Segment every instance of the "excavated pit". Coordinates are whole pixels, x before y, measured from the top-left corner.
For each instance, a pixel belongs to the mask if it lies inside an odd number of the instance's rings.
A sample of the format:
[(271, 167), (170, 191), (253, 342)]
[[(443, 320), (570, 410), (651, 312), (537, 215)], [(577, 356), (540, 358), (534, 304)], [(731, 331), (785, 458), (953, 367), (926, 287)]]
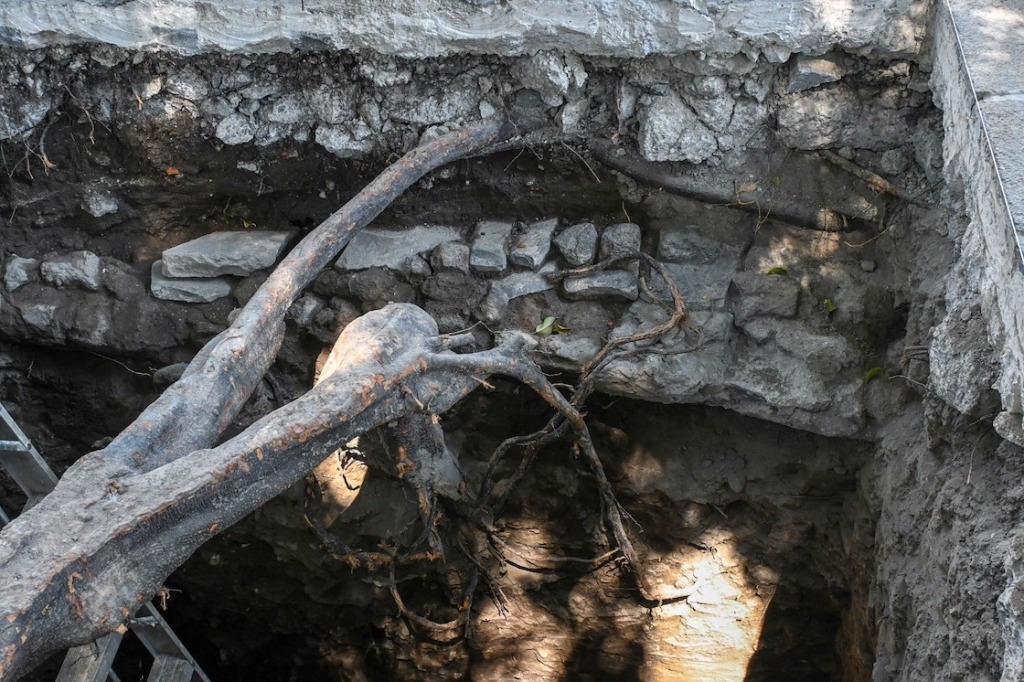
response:
[[(469, 633), (451, 644), (426, 641), (398, 616), (382, 576), (351, 570), (329, 557), (303, 518), (307, 493), (301, 484), (209, 542), (168, 580), (167, 617), (212, 679), (706, 679), (723, 680), (920, 679), (950, 668), (977, 680), (995, 673), (1002, 650), (994, 613), (947, 596), (965, 583), (983, 595), (1003, 589), (1000, 562), (978, 551), (1020, 513), (963, 515), (963, 505), (979, 507), (981, 480), (1011, 500), (1017, 489), (1001, 476), (1016, 451), (989, 428), (998, 397), (982, 391), (969, 414), (956, 414), (928, 391), (930, 331), (946, 311), (941, 281), (955, 254), (958, 197), (941, 183), (941, 120), (928, 91), (928, 65), (914, 60), (834, 53), (844, 76), (793, 90), (797, 62), (591, 59), (561, 61), (565, 84), (528, 59), (457, 57), (410, 62), (346, 53), (173, 57), (113, 48), (52, 48), (6, 54), (8, 135), (0, 144), (0, 255), (7, 275), (0, 310), (0, 397), (58, 473), (120, 431), (254, 292), (268, 271), (227, 278), (231, 293), (207, 304), (160, 300), (150, 289), (152, 263), (171, 247), (215, 231), (281, 230), (302, 237), (415, 142), (495, 110), (541, 121), (541, 134), (508, 150), (460, 161), (429, 175), (388, 209), (373, 227), (450, 226), (471, 246), (480, 220), (511, 221), (518, 237), (531, 225), (556, 217), (559, 231), (587, 221), (607, 235), (624, 222), (639, 225), (642, 249), (666, 264), (687, 300), (694, 325), (611, 367), (588, 403), (587, 419), (647, 569), (658, 584), (689, 590), (688, 599), (651, 609), (639, 605), (633, 585), (612, 561), (590, 562), (610, 550), (595, 486), (564, 442), (544, 450), (496, 524), (503, 562), (498, 583), (480, 586)], [(664, 287), (624, 294), (596, 286), (577, 299), (558, 286), (493, 300), (504, 276), (444, 267), (433, 247), (399, 266), (326, 270), (289, 314), (289, 335), (275, 365), (246, 408), (238, 428), (309, 389), (322, 351), (354, 316), (395, 300), (423, 305), (447, 332), (474, 326), (479, 347), (492, 345), (494, 332), (517, 329), (538, 336), (537, 361), (567, 384), (606, 338), (658, 323)], [(549, 416), (543, 404), (509, 381), (475, 394), (444, 419), (466, 471), (478, 473), (501, 438), (536, 430)], [(415, 523), (415, 503), (395, 480), (370, 476), (357, 506), (341, 513), (351, 538), (372, 548)], [(403, 596), (417, 611), (444, 621), (465, 577), (430, 566), (399, 577)], [(18, 258), (52, 263), (81, 250), (100, 256), (95, 282), (53, 277)], [(114, 668), (122, 680), (143, 679), (149, 664), (129, 639)], [(893, 198), (819, 151), (890, 178), (904, 194)], [(925, 595), (936, 570), (973, 564), (971, 576)], [(942, 602), (949, 636), (918, 613)], [(3, 509), (17, 511), (25, 499), (3, 478)], [(566, 251), (553, 248), (543, 262), (567, 269)], [(949, 542), (958, 546), (936, 561), (917, 557)], [(565, 332), (534, 334), (552, 316)], [(29, 679), (51, 679), (57, 658)]]

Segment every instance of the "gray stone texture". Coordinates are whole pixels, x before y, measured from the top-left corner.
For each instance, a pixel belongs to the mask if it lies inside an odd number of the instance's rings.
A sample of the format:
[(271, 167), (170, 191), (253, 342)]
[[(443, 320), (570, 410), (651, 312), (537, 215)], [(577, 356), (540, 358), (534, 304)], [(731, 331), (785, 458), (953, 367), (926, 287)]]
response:
[(784, 142), (797, 149), (816, 149), (842, 147), (846, 146), (882, 152), (904, 143), (910, 138), (917, 121), (917, 111), (911, 107), (901, 109), (894, 106), (880, 106), (877, 97), (868, 102), (860, 92), (842, 82), (828, 86), (785, 95), (780, 98), (777, 112), (779, 133)]
[(768, 275), (752, 272), (739, 272), (733, 276), (732, 281), (736, 294), (733, 310), (737, 324), (741, 325), (749, 320), (760, 317), (791, 318), (796, 316), (798, 308), (800, 285), (789, 277), (777, 275)]
[(293, 233), (284, 231), (272, 231), (252, 230), (215, 232), (167, 250), (163, 254), (163, 272), (169, 277), (193, 278), (216, 277), (222, 275), (246, 276), (274, 265)]
[(555, 285), (546, 277), (557, 269), (552, 261), (537, 271), (513, 273), (491, 283), (490, 290), (480, 305), (479, 312), (480, 319), (490, 322), (500, 320), (512, 299), (553, 289)]
[(102, 285), (102, 268), (100, 259), (97, 255), (89, 251), (77, 251), (44, 259), (40, 267), (42, 279), (47, 283), (58, 288), (74, 288), (89, 291), (98, 291)]
[(563, 283), (564, 293), (571, 299), (591, 299), (614, 298), (629, 300), (636, 300), (639, 296), (637, 277), (633, 273), (620, 270), (608, 270), (580, 276), (566, 278)]
[[(688, 309), (693, 311), (713, 309), (726, 299), (729, 286), (737, 267), (731, 262), (720, 264), (697, 265), (666, 263), (664, 268), (677, 287)], [(670, 302), (670, 295), (666, 286), (657, 275), (651, 274), (649, 289), (661, 300)]]
[(525, 227), (515, 240), (509, 256), (510, 261), (515, 265), (526, 267), (536, 270), (544, 263), (550, 250), (552, 235), (558, 224), (558, 218), (533, 223)]
[(359, 270), (375, 267), (381, 267), (403, 272), (409, 273), (412, 259), (420, 254), (432, 251), (441, 244), (460, 240), (460, 234), (455, 228), (443, 226), (423, 225), (404, 230), (394, 229), (366, 228), (355, 235), (335, 263), (335, 267), (340, 270)]
[(737, 259), (743, 247), (723, 243), (715, 239), (711, 239), (699, 233), (699, 226), (688, 226), (682, 229), (664, 229), (659, 232), (657, 254), (659, 260), (672, 263), (711, 264), (719, 262), (724, 258), (731, 260)]
[(624, 257), (639, 251), (641, 246), (641, 231), (639, 225), (632, 223), (619, 223), (605, 227), (601, 233), (599, 253), (601, 259)]
[[(202, 0), (141, 0), (126, 3), (110, 2), (98, 13), (95, 0), (11, 0), (0, 7), (0, 44), (30, 48), (71, 41), (108, 43), (132, 49), (161, 49), (179, 53), (287, 51), (312, 38), (320, 49), (400, 55), (404, 58), (429, 57), (465, 52), (515, 56), (546, 49), (561, 54), (603, 55), (630, 58), (700, 52), (700, 59), (687, 55), (698, 69), (718, 55), (763, 54), (769, 61), (782, 62), (794, 51), (821, 52), (835, 46), (848, 49), (870, 46), (883, 53), (916, 53), (925, 35), (924, 14), (929, 4), (919, 0), (888, 0), (844, 5), (840, 22), (816, 0), (794, 0), (781, 7), (778, 2), (722, 3), (680, 3), (675, 0), (618, 0), (614, 2), (558, 3), (530, 0), (508, 4), (459, 0), (379, 0), (369, 3), (319, 5), (314, 13), (300, 4), (285, 3), (268, 12), (263, 0), (224, 0), (213, 4)], [(180, 25), (168, 24), (167, 17), (180, 17)], [(387, 18), (388, 30), (381, 30), (381, 18)]]
[(592, 222), (574, 224), (564, 229), (554, 238), (553, 242), (570, 265), (576, 267), (587, 265), (593, 262), (597, 252), (599, 234), (597, 229)]
[(87, 189), (82, 199), (82, 207), (85, 212), (97, 218), (116, 213), (120, 209), (115, 196), (106, 187), (98, 186)]
[(1024, 90), (1016, 94), (991, 96), (985, 98), (979, 104), (986, 126), (1000, 174), (1003, 189), (1018, 236), (1018, 242), (1021, 246), (1021, 253), (1024, 254), (1024, 141), (1022, 141), (1021, 128), (1024, 121)]
[(560, 106), (569, 92), (581, 89), (586, 83), (587, 73), (579, 57), (573, 54), (560, 54), (556, 52), (543, 51), (517, 62), (515, 70), (516, 74), (524, 85), (537, 91), (547, 106)]
[(470, 250), (467, 244), (455, 242), (449, 242), (438, 245), (431, 254), (431, 265), (436, 272), (455, 271), (468, 274), (470, 270)]
[(163, 261), (155, 261), (151, 269), (151, 291), (154, 297), (164, 300), (188, 303), (208, 303), (227, 296), (232, 292), (232, 286), (228, 281), (220, 277), (208, 278), (172, 278), (167, 276), (163, 267)]
[(815, 57), (801, 54), (796, 56), (791, 67), (787, 89), (789, 93), (799, 92), (813, 88), (823, 84), (838, 81), (843, 77), (845, 70), (838, 57), (832, 56)]
[(4, 278), (4, 285), (8, 292), (13, 292), (23, 285), (30, 281), (37, 280), (39, 276), (39, 272), (40, 260), (32, 258), (23, 258), (13, 254), (8, 260), (5, 271)]
[(508, 267), (507, 256), (507, 249), (513, 226), (512, 222), (482, 221), (476, 225), (473, 234), (473, 240), (470, 253), (470, 264), (473, 270), (480, 273), (501, 273)]
[(639, 115), (639, 143), (641, 154), (650, 161), (684, 161), (699, 163), (712, 157), (719, 150), (716, 135), (702, 123), (693, 109), (672, 90), (667, 90), (664, 95), (654, 97)]

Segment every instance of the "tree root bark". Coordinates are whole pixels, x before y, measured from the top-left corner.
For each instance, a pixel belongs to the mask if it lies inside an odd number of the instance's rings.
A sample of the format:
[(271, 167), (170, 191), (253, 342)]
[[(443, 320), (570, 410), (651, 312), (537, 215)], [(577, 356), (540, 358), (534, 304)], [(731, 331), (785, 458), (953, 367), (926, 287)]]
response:
[[(424, 312), (399, 311), (392, 322), (374, 316), (354, 326), (346, 369), (354, 374), (332, 380), (215, 449), (208, 450), (235, 417), (273, 361), (284, 336), (284, 313), (302, 291), (359, 230), (426, 172), (517, 134), (510, 122), (486, 121), (448, 134), (406, 154), (307, 236), (281, 263), (226, 331), (211, 340), (190, 364), (184, 375), (103, 450), (86, 455), (69, 469), (49, 497), (4, 528), (0, 536), (0, 570), (7, 578), (0, 602), (0, 677), (14, 679), (51, 651), (86, 642), (116, 628), (158, 589), (162, 581), (204, 542), (299, 479), (333, 449), (354, 435), (413, 411), (414, 405), (398, 387), (420, 373), (420, 356), (445, 350), (445, 342)], [(460, 397), (478, 385), (453, 377), (444, 382), (444, 396)]]

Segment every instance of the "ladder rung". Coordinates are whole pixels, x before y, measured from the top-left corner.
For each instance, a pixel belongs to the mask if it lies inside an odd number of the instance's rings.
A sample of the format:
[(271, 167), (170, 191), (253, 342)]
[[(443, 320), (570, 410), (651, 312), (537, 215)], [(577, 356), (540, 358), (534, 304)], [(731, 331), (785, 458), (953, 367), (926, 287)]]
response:
[(189, 682), (192, 678), (194, 670), (192, 665), (187, 660), (168, 655), (161, 655), (156, 657), (154, 664), (148, 677), (146, 682)]
[(46, 494), (52, 491), (57, 482), (57, 477), (35, 449), (31, 448), (30, 450), (14, 451), (0, 451), (0, 465), (8, 472), (18, 485), (27, 495)]
[(136, 618), (129, 622), (132, 631), (146, 647), (154, 657), (158, 659), (162, 656), (169, 656), (185, 660), (193, 667), (196, 678), (204, 682), (210, 682), (208, 678), (199, 667), (167, 622), (151, 602), (147, 602), (136, 614)]
[[(155, 681), (186, 680), (197, 679), (201, 682), (211, 682), (151, 602), (147, 602), (129, 623), (133, 632), (154, 657), (155, 662), (149, 679)], [(25, 509), (29, 509), (43, 499), (57, 484), (57, 477), (4, 407), (0, 403), (0, 434), (4, 435), (4, 440), (0, 440), (0, 467), (4, 468), (28, 497)], [(68, 651), (57, 682), (104, 682), (108, 677), (115, 682), (120, 682), (110, 667), (122, 636), (116, 632)], [(0, 508), (0, 525), (9, 522)]]
[(123, 635), (117, 632), (113, 632), (92, 642), (74, 647), (68, 651), (55, 682), (104, 682), (113, 673), (110, 669)]

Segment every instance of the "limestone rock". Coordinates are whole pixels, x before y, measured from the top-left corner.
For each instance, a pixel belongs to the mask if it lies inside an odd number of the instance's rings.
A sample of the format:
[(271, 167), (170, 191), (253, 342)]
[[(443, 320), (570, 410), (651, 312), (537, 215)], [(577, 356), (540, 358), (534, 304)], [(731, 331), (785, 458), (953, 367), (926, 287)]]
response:
[(249, 118), (239, 113), (233, 113), (221, 121), (217, 126), (215, 134), (218, 139), (225, 144), (230, 145), (235, 145), (247, 143), (253, 140), (255, 133), (255, 127)]
[(556, 218), (530, 224), (517, 239), (510, 253), (510, 259), (513, 264), (531, 268), (535, 270), (541, 266), (546, 258), (550, 249), (552, 235), (558, 224), (558, 219)]
[(499, 273), (505, 270), (508, 265), (506, 252), (507, 244), (513, 228), (513, 222), (481, 221), (477, 225), (474, 231), (474, 239), (470, 253), (470, 263), (473, 270), (482, 273)]
[(810, 89), (826, 83), (838, 81), (844, 76), (845, 70), (836, 57), (829, 56), (823, 57), (816, 57), (805, 55), (798, 55), (791, 68), (788, 85), (787, 92), (792, 93)]
[(375, 267), (381, 267), (409, 273), (412, 259), (417, 255), (431, 251), (442, 244), (458, 241), (461, 237), (460, 233), (452, 227), (428, 225), (423, 225), (403, 230), (391, 230), (372, 228), (364, 229), (355, 235), (336, 262), (335, 267), (340, 270), (360, 270)]
[(706, 264), (720, 263), (723, 258), (737, 261), (742, 249), (736, 246), (728, 245), (720, 241), (706, 237), (690, 229), (664, 229), (659, 233), (657, 254), (660, 261), (675, 263)]
[(580, 276), (570, 277), (564, 280), (563, 287), (567, 296), (572, 299), (597, 299), (611, 297), (629, 300), (636, 300), (639, 296), (637, 277), (633, 273), (620, 270), (608, 270)]
[(656, 97), (639, 114), (640, 127), (639, 140), (641, 154), (650, 161), (686, 161), (697, 163), (707, 160), (718, 150), (716, 136), (701, 121), (693, 110), (675, 92), (669, 91), (665, 95)]
[[(664, 268), (679, 289), (688, 309), (692, 311), (713, 309), (726, 298), (730, 283), (736, 271), (736, 265), (727, 261), (722, 263), (717, 262), (705, 265), (676, 264), (670, 263), (664, 264)], [(652, 274), (650, 282), (650, 291), (663, 301), (670, 301), (669, 291), (659, 276)]]
[(571, 54), (564, 56), (548, 51), (542, 51), (517, 63), (514, 71), (524, 86), (537, 91), (547, 106), (560, 106), (571, 91), (578, 90), (586, 84), (587, 73), (579, 57)]
[(163, 261), (157, 260), (153, 265), (151, 271), (151, 291), (154, 297), (164, 300), (177, 301), (188, 303), (207, 303), (229, 295), (232, 289), (231, 284), (223, 278), (169, 278), (164, 272)]
[(574, 267), (578, 267), (592, 263), (596, 255), (598, 243), (598, 231), (592, 223), (579, 223), (563, 229), (553, 241), (565, 259)]
[(797, 282), (785, 276), (767, 275), (751, 272), (739, 272), (731, 279), (737, 293), (737, 298), (733, 310), (737, 324), (741, 325), (751, 319), (759, 317), (792, 318), (796, 316), (800, 288)]
[(254, 272), (274, 265), (293, 233), (282, 231), (226, 231), (212, 233), (167, 250), (163, 254), (164, 272), (168, 277), (188, 278), (216, 277), (222, 275), (246, 276)]
[(514, 273), (492, 283), (490, 290), (480, 306), (479, 315), (481, 319), (491, 322), (501, 319), (511, 300), (515, 298), (541, 292), (554, 288), (554, 284), (546, 276), (556, 271), (555, 263), (550, 262), (536, 272), (526, 272)]
[(345, 159), (362, 156), (372, 151), (374, 146), (372, 131), (363, 121), (358, 121), (351, 126), (318, 126), (315, 135), (315, 141), (322, 146), (329, 152), (340, 158)]
[(98, 291), (102, 284), (101, 262), (97, 255), (89, 251), (78, 251), (44, 259), (40, 269), (43, 280), (49, 284), (58, 288), (70, 287), (90, 291)]
[(450, 271), (457, 271), (466, 274), (470, 272), (470, 250), (468, 245), (455, 242), (447, 242), (437, 246), (432, 253), (431, 262), (433, 269), (439, 272)]
[(24, 258), (14, 255), (8, 260), (4, 276), (4, 285), (8, 292), (13, 292), (24, 284), (35, 279), (38, 279), (40, 262), (38, 259), (30, 258)]
[(620, 223), (606, 227), (601, 234), (600, 245), (600, 255), (601, 259), (615, 258), (629, 255), (640, 250), (641, 244), (641, 231), (639, 225), (632, 223)]
[(92, 187), (85, 191), (82, 201), (82, 207), (85, 212), (97, 218), (116, 213), (119, 209), (118, 203), (114, 195), (107, 189), (103, 187)]

